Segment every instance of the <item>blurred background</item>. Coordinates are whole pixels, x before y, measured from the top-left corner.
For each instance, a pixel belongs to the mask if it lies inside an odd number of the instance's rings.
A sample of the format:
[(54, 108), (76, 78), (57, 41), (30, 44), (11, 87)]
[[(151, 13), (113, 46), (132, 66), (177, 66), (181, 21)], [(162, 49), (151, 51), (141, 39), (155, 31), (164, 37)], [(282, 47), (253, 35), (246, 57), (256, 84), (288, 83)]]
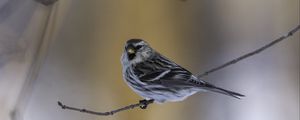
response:
[(230, 60), (260, 47), (284, 34), (299, 24), (299, 0), (147, 0), (59, 0), (53, 4), (44, 5), (38, 2), (44, 0), (0, 0), (0, 120), (124, 120), (261, 120), (299, 120), (299, 33), (257, 55), (205, 77), (203, 79), (221, 87), (247, 95), (241, 101), (222, 95), (207, 93), (196, 94), (181, 102), (150, 105), (146, 110), (135, 109), (119, 113), (113, 116), (105, 117), (86, 114), (62, 109), (57, 106), (58, 100), (68, 105), (99, 111), (106, 111), (137, 102), (142, 99), (129, 88), (122, 79), (120, 59), (125, 41), (132, 38), (141, 38), (147, 41), (155, 49), (195, 74), (199, 74)]

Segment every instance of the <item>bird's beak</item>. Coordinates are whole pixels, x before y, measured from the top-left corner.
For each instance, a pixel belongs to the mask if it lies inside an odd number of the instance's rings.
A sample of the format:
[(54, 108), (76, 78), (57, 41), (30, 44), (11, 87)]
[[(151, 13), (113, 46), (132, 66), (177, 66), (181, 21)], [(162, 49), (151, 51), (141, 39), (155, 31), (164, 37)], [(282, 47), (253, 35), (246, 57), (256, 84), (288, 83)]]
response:
[(130, 54), (134, 54), (135, 52), (135, 50), (131, 48), (130, 48), (126, 51)]

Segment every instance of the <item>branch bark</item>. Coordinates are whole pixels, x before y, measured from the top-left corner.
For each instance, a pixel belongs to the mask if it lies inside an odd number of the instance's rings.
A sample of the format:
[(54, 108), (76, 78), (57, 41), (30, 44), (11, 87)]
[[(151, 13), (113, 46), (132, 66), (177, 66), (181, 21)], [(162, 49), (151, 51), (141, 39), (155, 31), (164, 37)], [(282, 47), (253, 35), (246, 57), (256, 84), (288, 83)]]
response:
[(255, 50), (251, 52), (241, 56), (237, 58), (223, 64), (217, 67), (211, 69), (197, 76), (197, 78), (201, 78), (210, 74), (217, 71), (222, 69), (226, 67), (241, 61), (242, 60), (257, 54), (274, 45), (282, 41), (291, 36), (300, 29), (300, 25), (299, 25), (293, 29), (287, 33), (287, 34), (280, 37), (267, 44), (262, 47)]
[(67, 109), (75, 111), (79, 111), (80, 112), (92, 114), (96, 115), (105, 116), (114, 115), (116, 113), (126, 110), (132, 109), (138, 107), (140, 107), (142, 109), (146, 109), (148, 105), (153, 103), (155, 101), (152, 99), (150, 100), (140, 100), (139, 103), (133, 104), (120, 108), (118, 108), (118, 109), (106, 112), (97, 112), (85, 109), (78, 108), (69, 106), (63, 104), (59, 101), (58, 100), (58, 105), (63, 109)]

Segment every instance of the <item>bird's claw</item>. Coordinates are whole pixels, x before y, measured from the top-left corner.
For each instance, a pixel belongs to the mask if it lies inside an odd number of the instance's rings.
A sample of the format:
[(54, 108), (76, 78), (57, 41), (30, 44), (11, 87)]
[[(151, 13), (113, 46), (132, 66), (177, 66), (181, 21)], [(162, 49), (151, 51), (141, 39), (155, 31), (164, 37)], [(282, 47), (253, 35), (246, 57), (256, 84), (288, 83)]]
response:
[(149, 100), (147, 100), (143, 99), (145, 100), (140, 100), (139, 103), (141, 104), (140, 107), (142, 109), (146, 109), (148, 105), (149, 104), (154, 102), (154, 100), (153, 99)]

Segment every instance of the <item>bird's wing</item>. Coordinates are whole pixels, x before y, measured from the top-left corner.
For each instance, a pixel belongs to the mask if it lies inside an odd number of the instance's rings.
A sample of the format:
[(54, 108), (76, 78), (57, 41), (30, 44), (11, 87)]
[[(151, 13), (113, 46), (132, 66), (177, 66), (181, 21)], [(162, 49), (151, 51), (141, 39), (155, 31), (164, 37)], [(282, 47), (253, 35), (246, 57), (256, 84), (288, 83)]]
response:
[(157, 57), (151, 60), (147, 61), (141, 65), (144, 69), (143, 70), (140, 66), (139, 70), (141, 70), (143, 74), (140, 74), (139, 79), (140, 81), (145, 82), (156, 84), (160, 84), (164, 86), (200, 86), (205, 84), (205, 82), (201, 80), (198, 80), (194, 75), (193, 77), (192, 73), (175, 63), (176, 62), (171, 61), (165, 57), (160, 55), (157, 55), (160, 57)]
[(139, 77), (139, 79), (140, 81), (154, 84), (159, 84), (168, 87), (184, 87), (182, 86), (189, 87), (193, 87), (197, 86), (199, 87), (203, 86), (204, 87), (206, 83), (203, 81), (201, 81), (196, 78), (189, 72), (179, 68), (173, 68), (173, 69), (153, 71), (153, 72), (145, 74), (145, 75)]
[(143, 82), (148, 82), (153, 81), (151, 82), (158, 80), (159, 80), (167, 74), (171, 72), (172, 71), (168, 69), (166, 70), (158, 70), (150, 72), (146, 74), (140, 76), (139, 79)]

